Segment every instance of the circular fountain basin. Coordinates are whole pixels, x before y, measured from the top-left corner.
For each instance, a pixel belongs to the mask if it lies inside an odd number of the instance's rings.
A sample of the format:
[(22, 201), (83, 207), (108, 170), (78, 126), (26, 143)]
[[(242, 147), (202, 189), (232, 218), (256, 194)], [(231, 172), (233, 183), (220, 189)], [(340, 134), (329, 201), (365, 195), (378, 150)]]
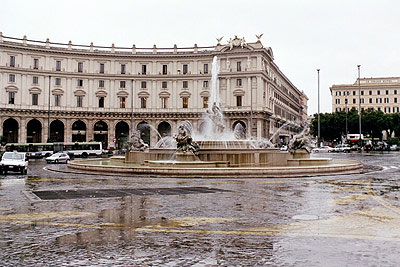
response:
[(141, 176), (164, 177), (168, 178), (172, 177), (189, 178), (269, 178), (302, 177), (360, 173), (363, 166), (359, 161), (351, 160), (339, 160), (335, 159), (323, 161), (318, 159), (315, 161), (311, 159), (307, 161), (298, 161), (302, 163), (297, 166), (269, 166), (247, 167), (227, 167), (213, 166), (201, 165), (197, 161), (175, 164), (171, 164), (171, 161), (162, 161), (148, 162), (148, 165), (142, 164), (128, 163), (124, 162), (124, 157), (115, 157), (117, 158), (103, 159), (74, 160), (68, 163), (68, 167), (91, 172), (106, 172), (118, 174), (131, 175), (136, 177)]

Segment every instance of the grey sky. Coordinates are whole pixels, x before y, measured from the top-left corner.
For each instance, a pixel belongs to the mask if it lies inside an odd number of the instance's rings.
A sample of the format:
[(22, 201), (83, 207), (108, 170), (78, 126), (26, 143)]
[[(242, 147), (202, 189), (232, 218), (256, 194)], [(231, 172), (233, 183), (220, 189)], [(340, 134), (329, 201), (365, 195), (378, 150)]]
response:
[(216, 45), (215, 37), (224, 36), (223, 43), (235, 35), (243, 37), (249, 42), (256, 41), (255, 34), (264, 33), (262, 40), (263, 45), (272, 47), (277, 65), (299, 90), (304, 90), (309, 98), (309, 114), (317, 113), (317, 68), (320, 68), (321, 112), (331, 112), (332, 105), (329, 87), (333, 84), (354, 83), (358, 75), (356, 65), (361, 64), (361, 77), (373, 77), (400, 76), (400, 1), (392, 0), (370, 1), (334, 0), (330, 1), (314, 0), (239, 1), (235, 0), (221, 1), (191, 1), (187, 0), (175, 1), (136, 0), (126, 1), (116, 0), (112, 1), (90, 0), (51, 1), (37, 0), (32, 1), (0, 0), (0, 30), (6, 36), (21, 37), (26, 34), (29, 39), (44, 40), (50, 37), (50, 41), (67, 43), (70, 39), (74, 43), (80, 44), (111, 45), (131, 47), (133, 43), (138, 47), (151, 47), (154, 43), (159, 47), (172, 47), (175, 43), (179, 47), (193, 46), (194, 42), (201, 46)]

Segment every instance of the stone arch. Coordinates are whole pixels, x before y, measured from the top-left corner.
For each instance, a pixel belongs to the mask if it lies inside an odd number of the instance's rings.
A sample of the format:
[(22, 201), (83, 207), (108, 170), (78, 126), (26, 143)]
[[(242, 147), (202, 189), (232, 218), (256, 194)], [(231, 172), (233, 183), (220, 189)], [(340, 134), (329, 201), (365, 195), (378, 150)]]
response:
[(42, 141), (42, 124), (39, 120), (35, 119), (31, 119), (27, 124), (26, 129), (27, 127), (27, 137), (26, 142), (29, 143), (41, 143)]
[(206, 127), (207, 129), (207, 122), (205, 121), (201, 121), (203, 122), (199, 123), (198, 131), (200, 135), (202, 135), (206, 134), (207, 130)]
[(7, 118), (3, 123), (3, 135), (5, 138), (5, 142), (8, 143), (18, 143), (18, 138), (19, 138), (18, 134), (19, 130), (19, 125), (18, 121), (13, 118)]
[(161, 137), (170, 136), (171, 136), (172, 129), (171, 124), (165, 121), (163, 121), (158, 125), (157, 130), (160, 136), (158, 136), (159, 140), (161, 135)]
[(81, 120), (77, 120), (72, 123), (72, 142), (85, 142), (87, 134), (86, 135), (87, 129), (87, 127), (85, 122)]
[(50, 124), (50, 134), (49, 141), (52, 142), (64, 142), (64, 131), (65, 127), (63, 122), (60, 120), (53, 120)]
[(141, 121), (143, 122), (138, 123), (136, 127), (136, 129), (140, 131), (141, 135), (141, 139), (147, 144), (150, 146), (150, 125), (145, 121)]
[(240, 123), (243, 127), (245, 129), (247, 129), (246, 124), (246, 123), (241, 120), (237, 120), (233, 122), (232, 127), (232, 131), (235, 129), (236, 125)]
[(101, 142), (102, 142), (103, 148), (107, 148), (108, 146), (108, 124), (104, 121), (100, 120), (95, 122), (93, 127), (94, 133), (94, 141)]
[(115, 138), (116, 140), (115, 145), (117, 149), (122, 149), (127, 143), (129, 139), (129, 134), (130, 130), (129, 125), (127, 122), (123, 121), (119, 121), (115, 126)]

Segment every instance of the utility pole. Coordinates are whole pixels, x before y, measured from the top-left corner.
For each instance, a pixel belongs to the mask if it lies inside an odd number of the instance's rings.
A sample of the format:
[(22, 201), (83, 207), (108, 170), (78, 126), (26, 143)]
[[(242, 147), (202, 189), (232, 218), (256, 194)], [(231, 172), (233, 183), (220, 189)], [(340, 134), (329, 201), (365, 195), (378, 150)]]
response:
[(49, 84), (48, 88), (49, 86), (48, 99), (48, 135), (47, 142), (50, 142), (50, 99), (51, 91), (50, 93), (51, 89), (51, 76), (49, 76)]
[(360, 147), (362, 147), (362, 139), (361, 116), (361, 101), (360, 95), (361, 97), (360, 82), (360, 66), (362, 65), (357, 65), (358, 69), (358, 92), (359, 98), (358, 96), (359, 104), (358, 112), (359, 114), (359, 139)]
[(320, 69), (317, 69), (318, 77), (318, 132), (317, 147), (320, 147), (320, 74), (319, 76), (320, 72)]

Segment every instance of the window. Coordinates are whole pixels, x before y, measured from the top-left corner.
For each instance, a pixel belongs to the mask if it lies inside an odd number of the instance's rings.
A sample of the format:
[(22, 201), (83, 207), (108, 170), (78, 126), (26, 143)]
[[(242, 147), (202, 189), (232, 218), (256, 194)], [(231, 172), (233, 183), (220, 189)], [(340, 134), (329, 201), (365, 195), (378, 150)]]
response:
[(387, 90), (385, 92), (387, 96), (389, 94), (389, 90)]
[(61, 84), (61, 78), (55, 78), (55, 84), (56, 86), (60, 86)]
[(10, 56), (10, 67), (15, 67), (15, 56)]
[(361, 91), (361, 95), (364, 95), (364, 91)]
[(340, 104), (340, 99), (336, 99), (336, 104)]
[(397, 103), (397, 98), (394, 98), (394, 103)]
[(33, 76), (32, 83), (35, 85), (39, 84), (38, 83), (38, 76)]
[(377, 98), (376, 101), (376, 103), (382, 103), (382, 98)]
[(397, 90), (394, 90), (394, 94), (397, 94)]
[(399, 107), (393, 107), (393, 112), (399, 112)]
[(242, 79), (236, 79), (236, 86), (241, 87), (242, 85)]
[(33, 59), (33, 68), (35, 69), (39, 69), (39, 59)]
[(390, 113), (390, 107), (385, 107), (384, 110), (385, 113)]
[(166, 107), (167, 109), (167, 106), (168, 98), (164, 97), (162, 97), (161, 100), (161, 107), (165, 109)]
[(356, 91), (353, 91), (353, 95), (356, 95)]
[(56, 106), (60, 106), (61, 102), (61, 95), (54, 95), (54, 100), (55, 98), (54, 105)]
[(167, 88), (167, 83), (168, 82), (164, 81), (162, 83), (162, 88), (165, 89)]
[(9, 99), (8, 104), (14, 104), (15, 102), (15, 92), (10, 92), (8, 93)]
[(100, 88), (104, 88), (104, 80), (99, 80), (98, 87)]
[(203, 108), (208, 108), (208, 99), (210, 98), (206, 97), (203, 97)]
[(38, 105), (38, 94), (32, 94), (32, 105)]
[(240, 72), (241, 70), (241, 62), (239, 62), (241, 61), (237, 62), (237, 71)]
[(141, 104), (141, 108), (146, 108), (146, 105), (147, 99), (143, 97), (141, 97), (140, 100)]
[[(146, 65), (142, 65), (142, 75), (145, 75), (147, 71), (147, 66)], [(143, 88), (143, 87), (142, 86), (142, 88)]]
[(348, 104), (348, 99), (346, 97), (345, 102), (345, 104)]
[(83, 87), (83, 80), (82, 79), (78, 79), (77, 82), (77, 86), (79, 87)]
[(381, 107), (378, 107), (377, 110), (380, 111), (381, 111)]
[(204, 74), (208, 74), (208, 64), (204, 64), (203, 69)]
[(102, 96), (98, 98), (98, 107), (100, 108), (104, 108), (104, 102), (105, 98)]
[(78, 72), (83, 72), (83, 62), (78, 62)]
[(61, 61), (56, 61), (56, 71), (61, 71)]
[(77, 103), (77, 107), (82, 107), (83, 105), (83, 96), (78, 96), (76, 97)]
[(384, 103), (389, 103), (389, 98), (384, 98)]
[(360, 98), (360, 103), (363, 104), (364, 104), (364, 98)]
[(369, 103), (373, 103), (373, 102), (372, 98), (369, 98)]
[(165, 75), (167, 74), (167, 65), (162, 65), (162, 74)]
[(357, 99), (353, 98), (353, 104), (356, 104), (356, 100)]
[(336, 112), (340, 112), (341, 110), (340, 106), (339, 108), (338, 106), (336, 109)]
[(182, 108), (188, 108), (188, 97), (182, 97)]
[(377, 95), (380, 95), (380, 90), (377, 90)]
[(236, 105), (237, 107), (241, 107), (242, 105), (242, 96), (236, 96)]
[(183, 74), (187, 74), (188, 72), (188, 66), (189, 65), (185, 64), (183, 66)]
[(100, 71), (98, 72), (103, 73), (104, 73), (105, 69), (105, 67), (104, 63), (100, 63)]
[(125, 108), (126, 106), (126, 97), (120, 97), (120, 108)]
[(203, 81), (203, 88), (208, 88), (208, 81)]
[(369, 94), (370, 95), (372, 95), (372, 91), (370, 89)]
[(126, 82), (124, 81), (120, 81), (120, 88), (125, 88), (126, 84)]
[(11, 83), (15, 82), (15, 74), (9, 74), (9, 82), (13, 82)]
[(126, 74), (126, 65), (125, 64), (121, 64), (121, 74)]
[(188, 81), (183, 81), (183, 88), (186, 89), (188, 88)]
[(147, 88), (147, 84), (146, 81), (142, 81), (141, 84), (141, 88), (143, 89)]

